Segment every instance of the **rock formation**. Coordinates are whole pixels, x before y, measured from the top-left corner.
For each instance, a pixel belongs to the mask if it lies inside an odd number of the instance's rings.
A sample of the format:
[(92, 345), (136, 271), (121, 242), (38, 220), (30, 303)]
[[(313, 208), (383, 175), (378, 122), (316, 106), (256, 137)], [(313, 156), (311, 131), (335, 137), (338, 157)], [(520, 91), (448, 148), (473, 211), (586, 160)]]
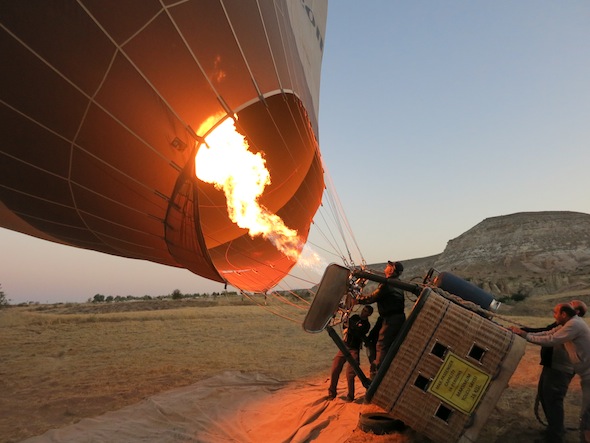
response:
[[(456, 238), (449, 241), (444, 251), (438, 255), (417, 259), (403, 260), (405, 266), (404, 279), (410, 279), (415, 276), (424, 276), (431, 266), (440, 271), (448, 271), (474, 283), (496, 296), (523, 296), (549, 294), (570, 290), (590, 288), (590, 215), (576, 212), (548, 212), (526, 212), (488, 218)], [(370, 265), (370, 269), (383, 270), (383, 264)]]

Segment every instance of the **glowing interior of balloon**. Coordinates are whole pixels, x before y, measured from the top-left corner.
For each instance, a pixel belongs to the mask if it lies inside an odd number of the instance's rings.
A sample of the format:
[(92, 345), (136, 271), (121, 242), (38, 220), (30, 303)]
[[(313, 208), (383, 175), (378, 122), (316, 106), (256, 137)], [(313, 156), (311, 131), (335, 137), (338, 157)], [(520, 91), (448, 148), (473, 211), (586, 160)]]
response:
[(262, 153), (250, 152), (247, 140), (236, 130), (234, 122), (231, 118), (227, 118), (206, 136), (205, 143), (200, 145), (195, 158), (195, 170), (197, 178), (214, 186), (225, 194), (229, 218), (240, 227), (246, 229), (251, 237), (261, 236), (270, 241), (281, 253), (297, 262), (304, 245), (296, 231), (287, 227), (281, 218), (260, 204), (259, 200), (265, 189), (272, 181)]

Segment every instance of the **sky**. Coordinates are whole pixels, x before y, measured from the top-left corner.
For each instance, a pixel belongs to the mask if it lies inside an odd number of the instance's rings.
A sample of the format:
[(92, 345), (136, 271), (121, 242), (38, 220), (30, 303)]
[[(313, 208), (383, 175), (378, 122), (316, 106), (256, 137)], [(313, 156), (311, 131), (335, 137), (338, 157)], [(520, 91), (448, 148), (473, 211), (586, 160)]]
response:
[[(322, 157), (365, 262), (370, 263), (417, 258), (441, 253), (449, 241), (487, 218), (527, 211), (572, 211), (590, 214), (590, 1), (519, 0), (484, 2), (450, 0), (442, 2), (416, 0), (367, 2), (332, 0), (329, 4), (321, 78), (319, 136)], [(85, 301), (98, 293), (106, 295), (164, 295), (178, 289), (185, 293), (222, 291), (224, 286), (201, 278), (185, 270), (58, 245), (0, 228), (0, 285), (11, 303)]]

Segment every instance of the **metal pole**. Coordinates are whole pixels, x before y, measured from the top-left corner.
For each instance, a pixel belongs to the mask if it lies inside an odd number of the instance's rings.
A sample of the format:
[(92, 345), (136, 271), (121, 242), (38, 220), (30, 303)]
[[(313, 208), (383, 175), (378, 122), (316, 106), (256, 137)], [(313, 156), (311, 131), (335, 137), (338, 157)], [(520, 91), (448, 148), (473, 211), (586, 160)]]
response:
[(325, 328), (332, 339), (336, 344), (340, 350), (344, 355), (347, 361), (352, 367), (359, 378), (363, 386), (366, 390), (370, 386), (371, 380), (367, 378), (360, 367), (358, 363), (353, 357), (350, 353), (345, 343), (338, 334), (330, 325)]
[(381, 283), (389, 284), (395, 287), (412, 293), (418, 296), (421, 292), (423, 288), (420, 285), (412, 283), (408, 283), (395, 278), (388, 278), (375, 274), (365, 271), (359, 270), (355, 270), (351, 272), (353, 276), (363, 278)]

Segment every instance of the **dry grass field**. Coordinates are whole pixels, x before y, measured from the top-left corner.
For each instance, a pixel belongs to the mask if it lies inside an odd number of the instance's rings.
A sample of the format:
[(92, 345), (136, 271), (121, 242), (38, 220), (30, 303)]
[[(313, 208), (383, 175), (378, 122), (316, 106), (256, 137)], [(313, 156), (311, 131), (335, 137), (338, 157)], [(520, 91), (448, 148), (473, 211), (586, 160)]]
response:
[[(301, 327), (306, 307), (282, 307), (283, 318), (251, 303), (224, 299), (216, 303), (177, 301), (153, 301), (110, 304), (85, 304), (15, 307), (0, 310), (0, 442), (11, 443), (100, 414), (134, 404), (149, 396), (177, 387), (189, 385), (223, 371), (232, 370), (263, 373), (282, 380), (309, 378), (327, 378), (332, 359), (337, 349), (327, 334), (306, 334)], [(532, 441), (542, 429), (533, 412), (536, 384), (540, 368), (538, 363), (539, 348), (528, 344), (526, 354), (477, 441), (506, 443)], [(528, 325), (546, 325), (550, 320), (550, 306), (563, 299), (590, 298), (590, 292), (547, 297), (537, 300), (534, 305), (521, 304), (516, 307), (505, 307), (507, 318)], [(568, 426), (575, 427), (581, 398), (578, 379), (574, 379), (566, 402)], [(354, 443), (392, 441), (408, 441), (407, 437), (376, 436), (356, 430), (348, 441)], [(566, 441), (578, 441), (573, 430)]]

